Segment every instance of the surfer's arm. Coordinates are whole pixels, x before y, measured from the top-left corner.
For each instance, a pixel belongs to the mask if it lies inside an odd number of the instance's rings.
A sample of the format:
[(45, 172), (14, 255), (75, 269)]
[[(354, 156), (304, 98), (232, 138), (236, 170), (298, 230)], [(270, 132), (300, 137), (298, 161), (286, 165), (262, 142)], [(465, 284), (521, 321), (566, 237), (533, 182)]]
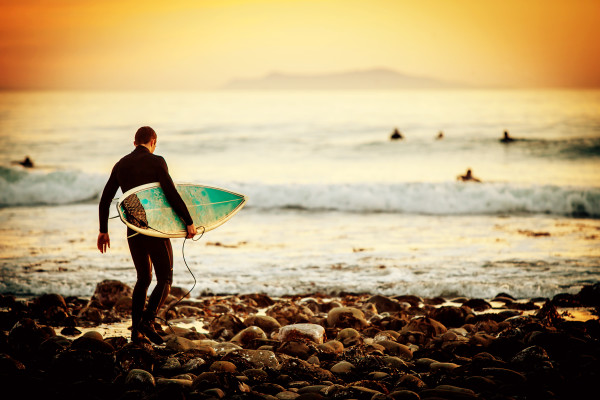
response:
[(110, 241), (109, 234), (107, 233), (102, 233), (102, 232), (98, 234), (97, 245), (98, 248), (101, 252), (102, 253), (106, 252), (109, 247), (110, 249)]
[(184, 222), (188, 226), (193, 225), (193, 220), (183, 200), (177, 191), (174, 183), (168, 172), (168, 168), (166, 163), (162, 157), (158, 157), (160, 161), (161, 166), (159, 174), (159, 181), (167, 199), (172, 208), (174, 209), (177, 214)]
[(99, 205), (99, 217), (100, 233), (108, 233), (108, 227), (109, 211), (110, 205), (119, 187), (119, 184), (117, 179), (116, 174), (117, 165), (115, 165), (107, 182), (104, 188)]

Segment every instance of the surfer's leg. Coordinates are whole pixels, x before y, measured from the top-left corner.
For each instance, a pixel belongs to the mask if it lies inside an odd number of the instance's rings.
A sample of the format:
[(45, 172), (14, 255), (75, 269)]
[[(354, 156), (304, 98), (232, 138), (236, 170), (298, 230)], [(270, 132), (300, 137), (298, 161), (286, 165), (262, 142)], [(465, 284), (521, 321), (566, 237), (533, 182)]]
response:
[(163, 339), (156, 331), (154, 325), (155, 319), (159, 309), (164, 303), (169, 294), (172, 280), (173, 256), (171, 243), (169, 239), (156, 238), (152, 237), (145, 237), (146, 245), (152, 263), (156, 272), (157, 282), (155, 287), (149, 299), (147, 307), (143, 312), (139, 326), (139, 330), (149, 338), (154, 344), (163, 344)]
[(148, 302), (147, 310), (149, 314), (156, 315), (166, 300), (167, 296), (169, 295), (172, 282), (173, 270), (173, 251), (170, 239), (161, 239), (157, 238), (156, 242), (152, 247), (150, 255), (156, 275), (157, 283), (152, 293)]
[(138, 235), (128, 239), (129, 246), (133, 262), (136, 269), (137, 277), (132, 296), (132, 339), (136, 338), (139, 334), (138, 327), (142, 319), (143, 312), (146, 301), (147, 291), (152, 279), (152, 266), (149, 253), (143, 235)]

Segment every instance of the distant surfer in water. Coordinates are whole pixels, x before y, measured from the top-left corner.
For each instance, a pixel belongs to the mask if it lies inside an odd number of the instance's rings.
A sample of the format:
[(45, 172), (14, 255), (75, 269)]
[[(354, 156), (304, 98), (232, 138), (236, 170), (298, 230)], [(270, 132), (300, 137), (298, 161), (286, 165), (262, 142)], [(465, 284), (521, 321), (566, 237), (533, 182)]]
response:
[(467, 171), (465, 175), (461, 175), (457, 176), (457, 180), (464, 181), (481, 182), (481, 180), (477, 178), (472, 175), (472, 171), (471, 169), (467, 169)]
[[(135, 187), (159, 181), (168, 201), (187, 227), (187, 238), (193, 238), (197, 232), (187, 207), (177, 191), (168, 171), (167, 164), (163, 158), (154, 154), (157, 142), (157, 135), (152, 128), (145, 126), (137, 130), (134, 141), (135, 149), (129, 154), (121, 158), (114, 166), (102, 194), (99, 206), (99, 215), (100, 231), (97, 241), (97, 247), (103, 254), (111, 246), (108, 231), (108, 222), (110, 205), (119, 187), (125, 192)], [(127, 228), (128, 244), (137, 274), (137, 278), (132, 297), (132, 342), (144, 342), (146, 337), (156, 344), (162, 344), (163, 340), (153, 326), (157, 314), (170, 292), (173, 272), (173, 254), (170, 239), (154, 237), (140, 234), (136, 235), (134, 231)], [(152, 266), (156, 274), (157, 282), (145, 308), (147, 292), (152, 280)]]
[(444, 138), (444, 135), (442, 131), (439, 131), (438, 136), (437, 134), (436, 140), (440, 140)]
[(500, 142), (505, 143), (509, 143), (514, 141), (516, 139), (514, 139), (509, 135), (508, 131), (504, 131), (503, 136), (500, 140)]
[(34, 163), (33, 162), (28, 155), (21, 161), (14, 161), (11, 163), (15, 164), (19, 164), (26, 168), (32, 168), (34, 167)]
[(391, 140), (396, 140), (403, 139), (403, 137), (402, 135), (396, 127), (390, 137)]

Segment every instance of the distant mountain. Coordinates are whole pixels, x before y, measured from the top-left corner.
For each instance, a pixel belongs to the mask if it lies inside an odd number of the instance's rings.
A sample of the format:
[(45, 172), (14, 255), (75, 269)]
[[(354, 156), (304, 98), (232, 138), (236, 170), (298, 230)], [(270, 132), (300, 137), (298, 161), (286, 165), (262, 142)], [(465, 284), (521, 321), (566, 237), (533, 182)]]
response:
[(443, 81), (432, 78), (402, 74), (389, 69), (378, 68), (366, 70), (314, 75), (297, 75), (277, 73), (272, 73), (264, 77), (255, 79), (235, 79), (224, 85), (222, 89), (233, 90), (361, 90), (402, 89), (429, 88), (447, 88), (466, 87), (466, 85)]

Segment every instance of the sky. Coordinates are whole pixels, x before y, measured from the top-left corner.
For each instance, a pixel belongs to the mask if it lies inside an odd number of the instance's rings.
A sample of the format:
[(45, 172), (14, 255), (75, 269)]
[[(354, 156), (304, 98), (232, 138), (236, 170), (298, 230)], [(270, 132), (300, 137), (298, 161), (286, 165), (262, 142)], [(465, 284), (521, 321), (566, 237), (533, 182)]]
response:
[(600, 88), (600, 0), (240, 0), (0, 0), (0, 89), (93, 89), (110, 90), (215, 89), (233, 79), (258, 78), (274, 72), (306, 75), (381, 68), (388, 68), (403, 73), (480, 86)]

